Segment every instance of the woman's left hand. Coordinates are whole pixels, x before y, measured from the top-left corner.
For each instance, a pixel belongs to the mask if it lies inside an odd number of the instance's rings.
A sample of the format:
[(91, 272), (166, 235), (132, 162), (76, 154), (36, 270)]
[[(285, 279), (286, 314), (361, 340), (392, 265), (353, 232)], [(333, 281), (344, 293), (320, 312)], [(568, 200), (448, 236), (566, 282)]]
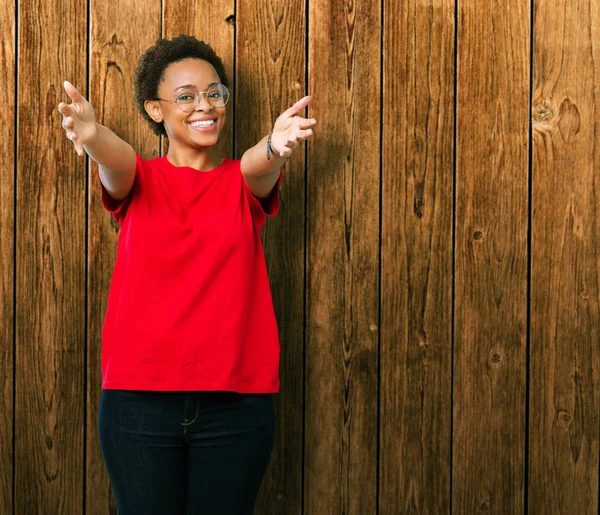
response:
[(317, 123), (315, 119), (307, 119), (297, 116), (308, 104), (311, 99), (309, 95), (298, 101), (291, 107), (282, 113), (275, 122), (271, 139), (271, 147), (282, 157), (289, 157), (294, 149), (300, 144), (301, 140), (307, 140), (314, 134), (310, 128)]

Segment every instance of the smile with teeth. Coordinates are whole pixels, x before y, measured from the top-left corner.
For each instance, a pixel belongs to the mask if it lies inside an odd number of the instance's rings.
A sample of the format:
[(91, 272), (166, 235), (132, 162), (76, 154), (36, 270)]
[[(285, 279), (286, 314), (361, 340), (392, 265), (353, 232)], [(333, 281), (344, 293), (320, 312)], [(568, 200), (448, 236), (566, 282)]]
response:
[(203, 121), (199, 121), (191, 122), (190, 125), (194, 127), (205, 127), (214, 125), (216, 122), (217, 121), (213, 119), (211, 120)]

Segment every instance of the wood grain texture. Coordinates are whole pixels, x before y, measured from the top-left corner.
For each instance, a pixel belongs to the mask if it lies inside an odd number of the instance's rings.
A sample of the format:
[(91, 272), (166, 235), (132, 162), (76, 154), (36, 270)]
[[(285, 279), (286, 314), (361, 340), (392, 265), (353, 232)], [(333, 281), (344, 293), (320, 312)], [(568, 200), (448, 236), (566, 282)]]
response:
[(393, 0), (385, 4), (383, 141), (382, 291), (380, 461), (379, 513), (392, 515), (407, 513), (441, 514), (450, 512), (451, 374), (452, 352), (452, 203), (454, 112), (454, 3), (441, 0), (427, 2)]
[[(161, 0), (154, 0), (142, 3), (123, 0), (108, 2), (93, 0), (91, 4), (91, 33), (90, 100), (95, 110), (97, 120), (128, 142), (143, 158), (150, 159), (159, 155), (159, 138), (152, 131), (133, 104), (133, 79), (139, 58), (146, 49), (154, 44), (161, 34)], [(110, 486), (98, 439), (98, 411), (101, 394), (101, 358), (102, 326), (105, 314), (109, 287), (115, 260), (118, 234), (118, 223), (102, 207), (97, 164), (90, 159), (90, 198), (88, 302), (88, 385), (86, 489), (86, 514), (116, 513), (116, 505)]]
[(557, 513), (598, 514), (599, 371), (600, 229), (600, 77), (600, 3), (589, 0), (574, 2), (564, 0), (536, 1), (534, 14), (534, 83), (532, 112), (534, 145), (533, 164), (533, 192), (531, 310), (531, 406), (529, 480), (529, 514)]
[[(0, 514), (117, 514), (98, 440), (97, 417), (101, 390), (101, 334), (119, 227), (102, 207), (96, 165), (77, 156), (60, 125), (57, 103), (68, 100), (61, 83), (68, 78), (91, 100), (99, 120), (129, 142), (147, 159), (159, 155), (159, 141), (133, 106), (133, 75), (140, 55), (159, 38), (189, 33), (210, 43), (224, 61), (233, 93), (218, 153), (237, 158), (269, 132), (277, 116), (307, 92), (314, 96), (305, 115), (318, 119), (314, 138), (285, 164), (280, 214), (266, 223), (262, 235), (282, 346), (275, 449), (256, 504), (255, 515), (404, 514), (508, 514), (597, 514), (599, 506), (600, 366), (600, 151), (600, 1), (534, 0), (531, 14), (528, 2), (479, 0), (332, 1), (320, 0), (155, 0), (75, 1), (7, 0), (0, 4), (0, 334)], [(527, 220), (531, 219), (531, 255), (527, 255)], [(532, 168), (528, 168), (530, 129), (533, 137)], [(455, 6), (458, 10), (457, 47), (454, 42)]]
[(380, 74), (381, 6), (379, 1), (335, 2), (312, 0), (309, 6), (309, 90), (313, 98), (311, 116), (317, 119), (319, 135), (309, 147), (308, 169), (307, 316), (305, 475), (305, 514), (317, 515), (334, 513), (361, 514), (375, 513), (377, 497), (377, 429), (378, 405), (379, 276), (380, 108)]
[[(305, 167), (304, 144), (298, 148), (282, 169), (283, 178), (280, 193), (280, 214), (267, 221), (262, 231), (262, 239), (281, 343), (280, 366), (280, 392), (275, 396), (277, 419), (277, 430), (275, 446), (256, 504), (255, 514), (298, 515), (302, 513), (302, 454), (304, 279), (304, 267)], [(277, 2), (269, 0), (238, 0), (237, 5), (237, 31), (235, 156), (239, 159), (247, 149), (255, 145), (270, 132), (277, 117), (306, 94), (305, 64), (305, 49), (306, 24), (304, 3), (300, 0)], [(317, 125), (315, 134), (320, 133)]]
[(47, 2), (32, 0), (19, 3), (18, 128), (16, 281), (16, 327), (15, 482), (15, 513), (34, 513), (73, 514), (81, 511), (83, 500), (83, 453), (85, 325), (85, 160), (77, 158), (70, 142), (65, 138), (57, 105), (68, 98), (61, 87), (64, 79), (83, 84), (85, 79), (86, 31), (86, 4), (84, 0)]
[[(191, 35), (210, 44), (217, 54), (222, 60), (229, 80), (231, 97), (227, 106), (227, 119), (216, 145), (217, 155), (233, 158), (233, 121), (234, 113), (233, 106), (234, 94), (233, 90), (234, 80), (234, 67), (233, 58), (234, 52), (235, 0), (163, 0), (163, 37), (169, 39), (184, 34)], [(207, 19), (211, 19), (211, 23), (206, 23)]]
[(527, 319), (527, 268), (529, 81), (530, 17), (529, 4), (513, 0), (501, 4), (492, 1), (464, 0), (459, 3), (458, 31), (456, 189), (454, 410), (453, 467), (453, 512), (474, 514), (479, 513), (493, 514), (524, 513), (525, 396)]
[(0, 91), (0, 270), (0, 436), (0, 509), (0, 513), (13, 513), (13, 442), (14, 392), (13, 388), (14, 342), (14, 223), (15, 123), (15, 79), (16, 59), (15, 2), (11, 0), (0, 3), (0, 76), (2, 80)]

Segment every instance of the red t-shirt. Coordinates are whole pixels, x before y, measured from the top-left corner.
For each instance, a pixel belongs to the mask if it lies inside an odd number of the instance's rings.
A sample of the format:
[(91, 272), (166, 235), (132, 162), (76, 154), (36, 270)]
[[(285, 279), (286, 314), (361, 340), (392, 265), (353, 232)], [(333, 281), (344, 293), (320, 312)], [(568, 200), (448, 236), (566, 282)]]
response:
[(102, 388), (107, 389), (148, 390), (225, 390), (243, 393), (276, 393), (279, 389), (279, 367), (280, 343), (260, 234), (267, 217), (278, 214), (282, 174), (268, 199), (260, 200), (249, 190), (241, 173), (239, 160), (227, 159), (215, 169), (205, 172), (189, 167), (176, 167), (164, 157), (144, 160), (138, 154), (134, 187), (128, 197), (120, 202), (113, 200), (102, 186), (102, 203), (120, 224), (116, 261), (110, 287), (102, 341)]

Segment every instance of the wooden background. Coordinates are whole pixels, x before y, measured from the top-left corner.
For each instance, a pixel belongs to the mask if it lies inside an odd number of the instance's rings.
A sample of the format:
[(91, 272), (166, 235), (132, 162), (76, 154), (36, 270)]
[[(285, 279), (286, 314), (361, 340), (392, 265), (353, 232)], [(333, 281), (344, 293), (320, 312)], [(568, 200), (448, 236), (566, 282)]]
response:
[(597, 514), (599, 493), (600, 333), (600, 0), (110, 0), (3, 0), (0, 4), (0, 223), (0, 514), (103, 514), (116, 512), (98, 442), (97, 415), (100, 392), (100, 334), (118, 229), (101, 205), (96, 166), (77, 156), (62, 132), (57, 104), (67, 100), (61, 83), (68, 78), (93, 102), (99, 121), (113, 129), (147, 158), (159, 155), (162, 146), (132, 106), (132, 79), (138, 56), (158, 38), (187, 33), (210, 42), (225, 61), (235, 94), (220, 151), (236, 158), (267, 134), (277, 115), (307, 93), (314, 96), (306, 115), (318, 119), (315, 135), (285, 166), (280, 215), (266, 223), (263, 236), (282, 344), (277, 443), (256, 507), (259, 514)]

